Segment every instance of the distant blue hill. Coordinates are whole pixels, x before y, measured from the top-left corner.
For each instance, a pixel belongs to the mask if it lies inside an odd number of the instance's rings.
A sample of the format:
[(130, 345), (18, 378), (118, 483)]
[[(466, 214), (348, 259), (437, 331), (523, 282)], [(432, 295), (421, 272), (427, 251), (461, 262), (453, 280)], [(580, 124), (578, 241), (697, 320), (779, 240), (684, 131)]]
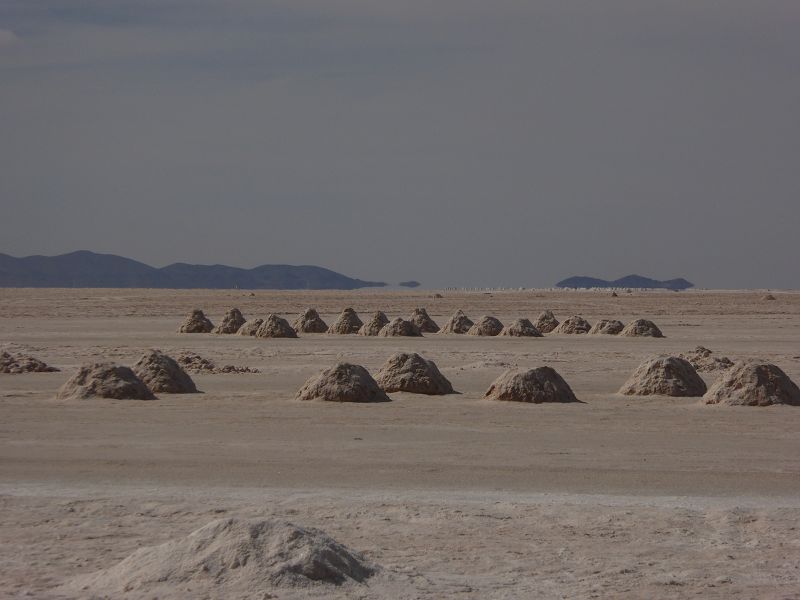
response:
[(565, 279), (557, 283), (555, 287), (564, 288), (648, 288), (678, 290), (682, 290), (694, 287), (694, 284), (682, 278), (661, 281), (637, 275), (628, 275), (628, 276), (612, 281), (589, 277), (580, 276), (576, 276)]
[(192, 265), (178, 262), (162, 268), (156, 268), (134, 260), (110, 254), (99, 254), (87, 251), (78, 251), (57, 256), (31, 256), (19, 258), (0, 253), (0, 287), (59, 287), (126, 288), (219, 289), (272, 289), (349, 290), (367, 287), (383, 287), (385, 283), (355, 279), (327, 269), (315, 266), (263, 265), (250, 270), (222, 265)]

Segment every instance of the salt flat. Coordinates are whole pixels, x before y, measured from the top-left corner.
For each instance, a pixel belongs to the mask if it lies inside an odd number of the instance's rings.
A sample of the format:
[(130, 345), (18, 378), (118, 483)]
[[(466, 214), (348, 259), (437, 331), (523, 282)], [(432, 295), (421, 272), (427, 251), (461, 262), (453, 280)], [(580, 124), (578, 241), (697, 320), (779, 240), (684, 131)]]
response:
[[(764, 301), (760, 292), (637, 292), (612, 298), (609, 292), (528, 291), (483, 293), (446, 292), (437, 300), (428, 292), (282, 292), (135, 290), (5, 290), (0, 290), (0, 345), (32, 353), (63, 372), (0, 376), (0, 593), (7, 597), (71, 597), (57, 586), (74, 575), (109, 567), (138, 548), (181, 536), (221, 515), (276, 516), (321, 529), (385, 567), (390, 575), (355, 589), (298, 590), (276, 597), (540, 598), (627, 597), (800, 598), (800, 408), (703, 406), (695, 399), (625, 397), (615, 394), (635, 366), (652, 354), (689, 352), (699, 343), (733, 359), (762, 357), (800, 382), (800, 293), (775, 293), (776, 301)], [(291, 320), (310, 305), (329, 323), (348, 305), (365, 319), (377, 309), (403, 318), (422, 305), (440, 325), (459, 307), (474, 319), (487, 313), (507, 322), (551, 308), (560, 320), (576, 313), (590, 320), (648, 318), (660, 325), (666, 339), (552, 335), (541, 338), (492, 338), (429, 334), (422, 338), (367, 338), (358, 336), (304, 335), (297, 339), (258, 339), (226, 335), (175, 333), (185, 313), (198, 306), (215, 322), (234, 305), (250, 318), (277, 312)], [(103, 358), (130, 365), (149, 347), (172, 353), (188, 349), (219, 362), (259, 368), (260, 374), (192, 375), (203, 394), (159, 397), (159, 401), (55, 401), (55, 392), (77, 365)], [(393, 393), (393, 402), (371, 405), (299, 403), (292, 396), (309, 376), (343, 358), (374, 371), (397, 350), (412, 350), (434, 361), (460, 394), (438, 397)], [(481, 399), (492, 380), (509, 367), (533, 367), (551, 365), (565, 378), (583, 404), (522, 405)], [(270, 597), (267, 590), (253, 590), (253, 598)], [(171, 597), (186, 597), (187, 590), (175, 589)]]

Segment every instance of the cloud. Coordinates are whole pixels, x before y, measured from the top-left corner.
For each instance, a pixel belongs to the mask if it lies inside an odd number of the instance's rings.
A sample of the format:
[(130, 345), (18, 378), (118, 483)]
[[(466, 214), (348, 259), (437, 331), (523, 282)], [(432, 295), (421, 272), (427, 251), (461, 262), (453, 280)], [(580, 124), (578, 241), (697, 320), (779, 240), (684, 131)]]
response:
[(1, 251), (16, 254), (56, 253), (88, 245), (161, 265), (178, 260), (251, 266), (265, 262), (318, 263), (370, 280), (418, 279), (429, 285), (548, 285), (573, 273), (612, 277), (632, 271), (662, 278), (683, 276), (701, 285), (797, 287), (796, 236), (800, 123), (795, 117), (800, 88), (793, 59), (800, 51), (796, 0), (731, 0), (725, 5), (656, 1), (645, 10), (630, 0), (591, 1), (453, 0), (365, 3), (361, 0), (231, 0), (223, 6), (213, 0), (0, 0), (0, 20), (14, 49), (0, 48), (0, 131), (0, 198), (14, 199), (0, 220)]
[(13, 31), (4, 29), (0, 29), (0, 47), (10, 46), (15, 44), (20, 40), (17, 36)]

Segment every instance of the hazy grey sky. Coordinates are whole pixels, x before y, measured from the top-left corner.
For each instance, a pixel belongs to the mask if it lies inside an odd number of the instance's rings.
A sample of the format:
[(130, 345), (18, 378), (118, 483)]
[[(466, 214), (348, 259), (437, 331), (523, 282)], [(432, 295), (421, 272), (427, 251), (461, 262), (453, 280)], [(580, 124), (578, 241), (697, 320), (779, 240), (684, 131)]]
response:
[(573, 1), (437, 0), (372, 1), (1, 0), (0, 19), (0, 252), (22, 255), (87, 249), (122, 254), (158, 266), (177, 261), (253, 266), (265, 263), (320, 264), (357, 277), (390, 281), (417, 278), (429, 286), (464, 285), (546, 286), (574, 273), (612, 278), (634, 272), (661, 278), (684, 276), (704, 287), (800, 287), (800, 3), (796, 0)]

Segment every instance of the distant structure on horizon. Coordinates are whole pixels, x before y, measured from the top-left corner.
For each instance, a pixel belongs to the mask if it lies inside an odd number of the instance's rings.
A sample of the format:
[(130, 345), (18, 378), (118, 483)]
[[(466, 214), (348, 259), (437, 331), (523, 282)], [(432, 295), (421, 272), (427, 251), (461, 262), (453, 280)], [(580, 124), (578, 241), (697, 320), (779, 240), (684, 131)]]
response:
[(0, 253), (0, 287), (111, 288), (213, 289), (332, 290), (351, 290), (369, 287), (385, 287), (386, 283), (359, 280), (318, 266), (268, 265), (247, 269), (220, 265), (194, 265), (183, 263), (175, 263), (162, 268), (156, 268), (134, 260), (110, 254), (99, 254), (88, 251), (78, 251), (57, 256), (33, 256), (18, 258)]
[(421, 286), (421, 283), (417, 281), (412, 280), (410, 281), (406, 281), (400, 282), (399, 281), (398, 286), (410, 288), (416, 288)]
[(612, 281), (583, 276), (573, 276), (558, 282), (555, 287), (562, 288), (575, 288), (579, 289), (594, 288), (644, 288), (678, 290), (683, 290), (694, 287), (694, 284), (682, 278), (661, 281), (638, 275), (629, 275)]

